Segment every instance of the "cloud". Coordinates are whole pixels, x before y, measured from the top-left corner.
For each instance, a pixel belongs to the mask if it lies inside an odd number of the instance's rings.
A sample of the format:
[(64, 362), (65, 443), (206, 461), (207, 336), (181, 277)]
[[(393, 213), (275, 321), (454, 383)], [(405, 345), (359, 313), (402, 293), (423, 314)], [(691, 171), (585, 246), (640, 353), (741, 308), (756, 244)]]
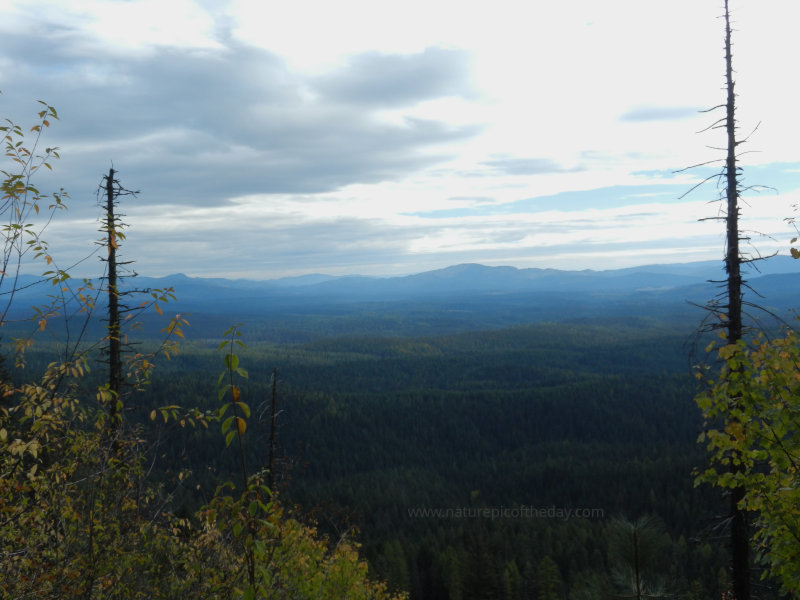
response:
[(148, 54), (76, 56), (81, 42), (73, 32), (60, 38), (67, 45), (56, 47), (31, 38), (11, 35), (8, 43), (20, 60), (15, 73), (23, 89), (38, 88), (38, 94), (56, 105), (63, 120), (53, 129), (62, 149), (61, 183), (68, 189), (81, 194), (90, 192), (113, 161), (128, 187), (143, 189), (138, 202), (213, 205), (244, 194), (317, 193), (332, 191), (351, 184), (365, 184), (400, 178), (449, 158), (442, 145), (474, 136), (480, 129), (471, 125), (450, 125), (442, 121), (409, 117), (391, 123), (378, 117), (378, 110), (454, 93), (466, 93), (464, 53), (432, 49), (415, 56), (365, 55), (322, 81), (289, 70), (283, 60), (270, 52), (231, 40), (224, 49), (158, 47)]
[(533, 175), (555, 173), (564, 173), (580, 171), (582, 167), (570, 168), (565, 168), (553, 160), (546, 158), (501, 158), (482, 162), (482, 165), (490, 167), (494, 172), (494, 174), (509, 175)]
[(697, 116), (700, 109), (696, 107), (685, 107), (639, 106), (628, 111), (620, 116), (619, 120), (625, 122), (640, 122), (659, 121), (678, 120)]
[(396, 55), (373, 52), (359, 54), (352, 58), (344, 68), (314, 79), (314, 88), (325, 100), (353, 105), (387, 108), (414, 104), (419, 102), (448, 96), (467, 97), (475, 96), (470, 81), (469, 56), (465, 51), (444, 49), (433, 47), (416, 54)]
[[(652, 13), (635, 2), (592, 3), (531, 20), (542, 11), (526, 2), (481, 9), (414, 3), (386, 10), (345, 3), (320, 10), (310, 4), (177, 0), (164, 9), (157, 0), (85, 0), (78, 8), (60, 0), (10, 0), (0, 11), (0, 118), (9, 116), (29, 131), (40, 98), (54, 104), (62, 118), (46, 133), (43, 145), (60, 145), (62, 159), (35, 181), (44, 192), (63, 186), (71, 193), (70, 210), (55, 221), (46, 238), (75, 254), (97, 236), (96, 186), (113, 163), (122, 184), (142, 193), (122, 204), (131, 226), (126, 254), (147, 272), (229, 273), (235, 268), (252, 277), (307, 271), (397, 273), (461, 262), (504, 261), (519, 265), (556, 247), (565, 262), (592, 265), (605, 243), (638, 243), (630, 234), (645, 231), (653, 248), (693, 232), (700, 225), (681, 222), (670, 229), (663, 218), (633, 213), (671, 212), (705, 170), (676, 174), (671, 171), (715, 157), (713, 134), (692, 135), (706, 124), (694, 107), (719, 99), (719, 28), (714, 8), (678, 24), (692, 33), (678, 50), (653, 37)], [(766, 54), (756, 38), (739, 37), (742, 109), (769, 116), (754, 140), (765, 153), (744, 155), (745, 185), (766, 184), (785, 192), (798, 189), (796, 149), (780, 102), (792, 97), (786, 78), (776, 77), (769, 56), (790, 55), (794, 38), (770, 35), (768, 41), (782, 44)], [(688, 198), (704, 201), (716, 197), (713, 181)], [(748, 193), (761, 213), (774, 192)], [(759, 21), (769, 25), (770, 17), (756, 10)], [(777, 221), (795, 213), (785, 207)], [(711, 216), (715, 205), (695, 215)]]
[[(684, 186), (668, 183), (654, 183), (639, 185), (620, 185), (584, 190), (572, 190), (551, 194), (534, 196), (508, 202), (477, 203), (465, 202), (459, 207), (420, 211), (409, 214), (427, 219), (441, 219), (461, 217), (476, 217), (494, 215), (533, 215), (554, 210), (573, 214), (572, 223), (578, 223), (581, 219), (575, 215), (600, 207), (604, 209), (621, 208), (646, 204), (656, 197), (661, 202), (667, 204), (678, 202), (681, 191), (685, 191)], [(655, 213), (646, 213), (652, 215), (655, 219)]]

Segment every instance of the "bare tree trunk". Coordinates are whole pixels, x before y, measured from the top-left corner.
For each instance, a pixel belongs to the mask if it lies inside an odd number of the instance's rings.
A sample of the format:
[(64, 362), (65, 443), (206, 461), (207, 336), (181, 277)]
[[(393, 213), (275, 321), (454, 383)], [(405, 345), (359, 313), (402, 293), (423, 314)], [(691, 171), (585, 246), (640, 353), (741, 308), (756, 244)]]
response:
[(112, 394), (110, 411), (113, 421), (120, 417), (118, 409), (122, 387), (121, 333), (116, 254), (117, 246), (116, 224), (114, 211), (115, 207), (116, 191), (114, 187), (114, 169), (112, 168), (106, 178), (106, 196), (107, 200), (106, 211), (107, 244), (108, 254), (107, 260), (108, 268), (107, 280), (109, 297), (108, 301), (109, 367), (109, 388)]
[[(742, 286), (739, 220), (739, 184), (736, 157), (737, 142), (736, 137), (735, 100), (732, 60), (730, 14), (727, 0), (725, 0), (725, 48), (727, 97), (726, 109), (727, 156), (725, 165), (727, 206), (726, 218), (727, 232), (727, 241), (725, 262), (727, 275), (727, 293), (728, 305), (726, 326), (728, 344), (737, 344), (742, 338), (743, 333), (742, 318)], [(745, 494), (744, 488), (738, 487), (733, 489), (730, 497), (731, 541), (733, 589), (736, 600), (750, 600), (749, 563), (749, 540), (745, 512), (738, 507)], [(738, 469), (736, 457), (732, 457), (732, 469)], [(731, 403), (735, 406), (737, 399), (731, 398)]]

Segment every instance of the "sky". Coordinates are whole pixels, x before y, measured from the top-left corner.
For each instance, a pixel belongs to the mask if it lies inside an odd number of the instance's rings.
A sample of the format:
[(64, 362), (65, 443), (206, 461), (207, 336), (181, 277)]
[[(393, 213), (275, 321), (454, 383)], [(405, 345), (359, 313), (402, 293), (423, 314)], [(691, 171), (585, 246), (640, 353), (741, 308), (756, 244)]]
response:
[[(140, 193), (121, 202), (128, 229), (121, 255), (141, 274), (266, 279), (314, 273), (388, 276), (416, 273), (462, 263), (567, 269), (609, 269), (645, 264), (723, 259), (725, 240), (715, 179), (686, 195), (695, 184), (722, 169), (719, 162), (682, 172), (686, 167), (723, 158), (724, 131), (702, 131), (724, 114), (702, 111), (724, 103), (722, 0), (496, 0), (492, 2), (437, 0), (292, 0), (0, 0), (0, 116), (29, 129), (43, 100), (59, 111), (39, 147), (58, 146), (61, 158), (34, 181), (43, 192), (67, 189), (69, 211), (58, 213), (43, 234), (59, 267), (89, 277), (102, 267), (94, 253), (101, 215), (96, 189), (112, 166), (123, 186)], [(744, 185), (754, 187), (746, 194), (741, 219), (758, 253), (787, 252), (794, 231), (788, 222), (800, 201), (800, 129), (794, 64), (800, 56), (800, 3), (795, 0), (732, 0), (736, 80)]]

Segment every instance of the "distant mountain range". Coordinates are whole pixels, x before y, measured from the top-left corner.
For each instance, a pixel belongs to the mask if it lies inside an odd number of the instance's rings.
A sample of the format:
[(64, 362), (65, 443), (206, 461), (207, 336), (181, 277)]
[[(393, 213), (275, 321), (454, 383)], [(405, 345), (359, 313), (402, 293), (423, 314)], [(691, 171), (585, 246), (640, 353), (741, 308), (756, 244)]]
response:
[[(577, 319), (593, 317), (660, 316), (698, 311), (695, 305), (703, 305), (720, 293), (719, 287), (725, 276), (722, 260), (690, 263), (653, 265), (601, 271), (572, 271), (532, 268), (520, 269), (507, 266), (491, 267), (478, 264), (464, 264), (402, 277), (331, 276), (318, 274), (263, 281), (242, 279), (196, 278), (179, 274), (156, 278), (141, 276), (125, 280), (125, 285), (139, 289), (173, 287), (178, 300), (171, 304), (168, 311), (227, 317), (233, 322), (239, 319), (273, 319), (296, 328), (308, 327), (309, 319), (318, 322), (324, 316), (350, 316), (349, 322), (372, 318), (387, 324), (390, 314), (393, 322), (414, 323), (414, 331), (423, 331), (426, 323), (436, 325), (451, 321), (456, 329), (471, 326), (493, 327), (529, 321)], [(788, 257), (775, 257), (747, 266), (746, 278), (750, 286), (745, 299), (781, 314), (800, 305), (800, 263)], [(41, 302), (56, 288), (48, 283), (36, 283), (36, 278), (22, 277), (14, 304), (19, 311)]]
[[(199, 309), (213, 301), (224, 301), (257, 308), (270, 301), (355, 303), (372, 302), (393, 302), (407, 300), (434, 300), (471, 295), (494, 296), (502, 294), (577, 294), (592, 296), (659, 294), (679, 297), (684, 292), (691, 296), (713, 289), (713, 282), (721, 282), (726, 278), (721, 260), (690, 263), (653, 265), (602, 271), (585, 270), (577, 271), (531, 268), (520, 269), (508, 266), (491, 267), (478, 264), (462, 264), (412, 275), (396, 277), (332, 276), (318, 274), (264, 281), (193, 278), (178, 274), (162, 278), (139, 277), (132, 281), (140, 287), (174, 287), (180, 301)], [(782, 295), (800, 283), (800, 263), (788, 257), (773, 258), (746, 266), (746, 277), (756, 291)]]

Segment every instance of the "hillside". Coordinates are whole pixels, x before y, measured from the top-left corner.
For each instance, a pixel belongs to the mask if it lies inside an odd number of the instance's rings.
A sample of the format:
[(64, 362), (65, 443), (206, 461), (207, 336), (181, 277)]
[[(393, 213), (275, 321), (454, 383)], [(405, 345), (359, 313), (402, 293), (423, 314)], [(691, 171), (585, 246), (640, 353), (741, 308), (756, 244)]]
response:
[[(562, 271), (551, 269), (521, 269), (468, 264), (402, 277), (385, 278), (309, 276), (264, 281), (195, 278), (177, 274), (161, 278), (137, 277), (124, 280), (129, 289), (174, 288), (177, 299), (166, 307), (168, 313), (190, 314), (194, 337), (214, 337), (234, 322), (241, 322), (252, 338), (286, 342), (302, 342), (329, 335), (422, 335), (507, 327), (524, 323), (625, 317), (633, 319), (702, 319), (704, 312), (697, 308), (720, 293), (716, 282), (724, 277), (721, 261), (649, 266), (603, 271)], [(751, 265), (745, 299), (786, 319), (800, 294), (800, 265), (789, 257), (776, 257)], [(11, 317), (20, 318), (28, 314), (27, 306), (46, 303), (53, 290), (51, 284), (37, 284), (37, 278), (23, 277)], [(147, 317), (145, 331), (154, 336), (159, 322)]]

